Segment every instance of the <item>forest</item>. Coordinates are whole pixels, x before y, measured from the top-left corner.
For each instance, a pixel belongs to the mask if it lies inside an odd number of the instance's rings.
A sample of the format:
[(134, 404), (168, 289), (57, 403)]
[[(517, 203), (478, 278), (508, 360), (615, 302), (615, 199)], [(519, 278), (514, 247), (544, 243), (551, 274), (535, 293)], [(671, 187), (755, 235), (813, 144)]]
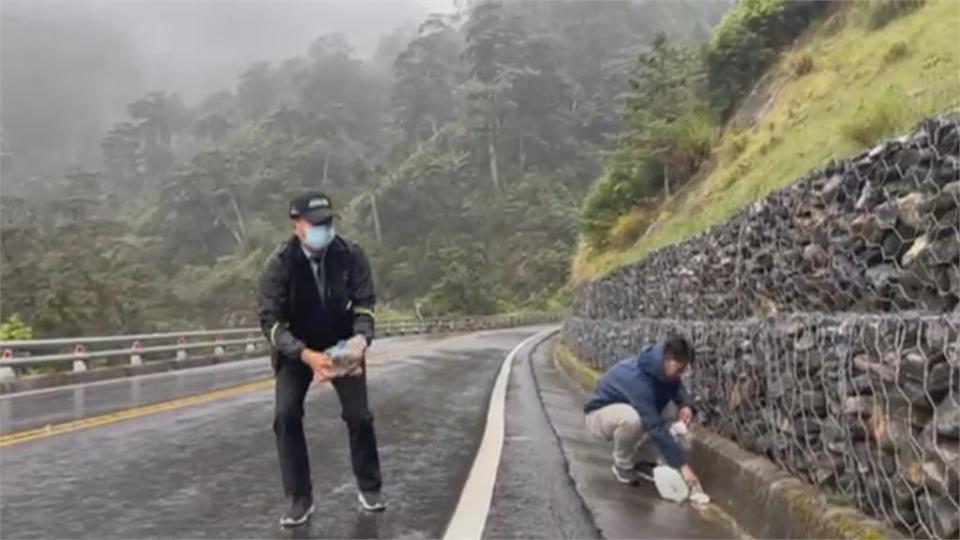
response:
[(577, 243), (580, 204), (603, 169), (624, 123), (623, 113), (650, 50), (700, 47), (729, 2), (477, 2), (455, 12), (431, 15), (416, 28), (401, 28), (383, 37), (370, 60), (359, 57), (344, 34), (323, 34), (301, 55), (281, 61), (253, 63), (238, 76), (236, 85), (189, 103), (172, 88), (150, 92), (126, 106), (127, 118), (111, 126), (100, 138), (99, 168), (71, 166), (56, 174), (38, 174), (23, 156), (25, 130), (3, 129), (2, 316), (8, 328), (43, 336), (248, 325), (253, 321), (256, 284), (265, 258), (289, 233), (285, 208), (291, 196), (307, 188), (328, 191), (339, 208), (338, 232), (361, 243), (371, 257), (384, 316), (478, 314), (535, 309), (561, 309), (568, 294), (570, 259)]

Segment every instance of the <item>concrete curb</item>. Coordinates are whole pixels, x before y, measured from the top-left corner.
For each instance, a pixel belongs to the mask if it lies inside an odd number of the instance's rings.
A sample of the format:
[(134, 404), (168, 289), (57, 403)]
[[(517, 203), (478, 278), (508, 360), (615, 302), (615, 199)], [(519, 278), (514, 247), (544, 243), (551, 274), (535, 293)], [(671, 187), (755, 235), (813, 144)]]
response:
[[(732, 442), (703, 428), (696, 428), (691, 461), (713, 502), (732, 516), (747, 533), (757, 538), (825, 538), (866, 539), (907, 538), (882, 523), (853, 508), (829, 503), (825, 496), (812, 487), (795, 478), (765, 458), (745, 451)], [(592, 391), (599, 374), (579, 358), (560, 341), (555, 348), (555, 359), (559, 368), (585, 391)]]

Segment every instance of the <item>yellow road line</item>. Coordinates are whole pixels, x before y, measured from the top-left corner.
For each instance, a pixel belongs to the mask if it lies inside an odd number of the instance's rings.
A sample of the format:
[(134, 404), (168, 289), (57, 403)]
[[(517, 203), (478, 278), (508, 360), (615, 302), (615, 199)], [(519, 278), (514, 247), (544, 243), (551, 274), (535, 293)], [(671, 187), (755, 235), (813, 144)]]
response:
[[(90, 417), (12, 433), (0, 436), (0, 448), (15, 444), (75, 431), (104, 425), (211, 401), (271, 387), (274, 383), (273, 376), (251, 382), (189, 396)], [(429, 348), (444, 340), (392, 350), (379, 354), (371, 354), (368, 365), (374, 366), (391, 357), (401, 356), (414, 351)]]
[(115, 412), (18, 432), (0, 436), (0, 448), (13, 444), (103, 425), (187, 406), (269, 387), (273, 384), (273, 378), (258, 380), (254, 382), (167, 401), (132, 408)]

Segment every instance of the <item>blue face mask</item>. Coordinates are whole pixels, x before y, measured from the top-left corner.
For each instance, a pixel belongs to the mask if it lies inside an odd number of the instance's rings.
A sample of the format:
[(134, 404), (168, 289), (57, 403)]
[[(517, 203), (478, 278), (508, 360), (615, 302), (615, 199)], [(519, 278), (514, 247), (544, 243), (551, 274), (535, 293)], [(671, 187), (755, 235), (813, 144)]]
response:
[(331, 243), (335, 236), (334, 226), (331, 223), (326, 225), (308, 225), (305, 236), (303, 241), (306, 247), (313, 251), (319, 251), (325, 248)]

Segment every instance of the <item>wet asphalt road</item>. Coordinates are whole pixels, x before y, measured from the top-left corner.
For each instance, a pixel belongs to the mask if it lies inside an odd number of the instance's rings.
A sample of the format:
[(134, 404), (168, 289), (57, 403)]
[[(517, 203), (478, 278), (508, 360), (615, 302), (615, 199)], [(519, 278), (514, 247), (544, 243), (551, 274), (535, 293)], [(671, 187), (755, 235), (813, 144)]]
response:
[[(272, 429), (273, 389), (269, 387), (133, 419), (0, 447), (0, 538), (440, 538), (455, 508), (483, 432), (489, 398), (499, 367), (511, 349), (543, 328), (526, 328), (441, 338), (405, 338), (377, 342), (383, 362), (373, 362), (369, 370), (370, 398), (380, 444), (385, 494), (391, 506), (383, 515), (359, 512), (345, 431), (334, 391), (327, 384), (309, 390), (305, 422), (318, 512), (305, 527), (283, 531), (276, 523), (284, 507)], [(649, 538), (727, 536), (720, 528), (702, 522), (687, 511), (649, 500), (649, 494), (627, 491), (589, 467), (603, 459), (594, 443), (579, 440), (577, 412), (580, 396), (541, 373), (546, 346), (524, 348), (513, 363), (507, 394), (506, 437), (484, 538), (599, 538), (598, 524), (607, 533), (642, 524), (636, 535)], [(71, 419), (79, 412), (108, 411), (264, 378), (270, 368), (252, 362), (223, 365), (141, 379), (136, 397), (130, 380), (83, 388), (85, 409), (56, 412), (56, 407), (71, 404), (77, 388), (27, 395), (31, 401), (15, 402), (9, 416), (27, 427), (53, 417)], [(611, 511), (624, 512), (627, 516), (610, 529)], [(600, 499), (600, 504), (580, 499), (582, 494)], [(659, 525), (642, 523), (645, 519), (666, 520)]]
[(284, 504), (272, 431), (273, 393), (271, 388), (99, 427), (16, 444), (0, 449), (0, 521), (3, 538), (167, 538), (202, 537), (347, 538), (351, 537), (432, 538), (442, 534), (468, 472), (483, 429), (489, 395), (500, 363), (511, 349), (537, 329), (519, 329), (475, 334), (433, 342), (428, 348), (370, 368), (370, 398), (378, 432), (385, 487), (391, 506), (382, 516), (358, 512), (355, 486), (349, 463), (346, 434), (334, 392), (326, 385), (310, 390), (305, 421), (314, 472), (317, 512), (309, 525), (293, 531), (282, 531), (276, 523)]
[(661, 499), (652, 483), (642, 483), (637, 486), (627, 486), (617, 482), (611, 472), (611, 443), (592, 437), (585, 428), (582, 408), (584, 401), (584, 394), (557, 369), (553, 361), (553, 349), (555, 339), (544, 343), (526, 358), (530, 366), (540, 398), (560, 445), (576, 490), (588, 508), (594, 522), (604, 538), (659, 539), (682, 538), (695, 539), (740, 538), (733, 525), (723, 513), (713, 505), (697, 508), (688, 503), (679, 504)]
[[(273, 376), (267, 357), (210, 366), (76, 385), (5, 395), (0, 395), (0, 435), (93, 416), (251, 382)], [(426, 345), (437, 337), (398, 337), (379, 340), (372, 345), (371, 355), (388, 355), (393, 352), (410, 350)]]
[(550, 539), (566, 538), (585, 539), (602, 538), (589, 512), (577, 493), (573, 482), (566, 472), (566, 462), (539, 398), (529, 356), (545, 346), (531, 344), (518, 354), (512, 366), (506, 400), (506, 428), (504, 445), (490, 509), (484, 530), (484, 538), (527, 538)]

